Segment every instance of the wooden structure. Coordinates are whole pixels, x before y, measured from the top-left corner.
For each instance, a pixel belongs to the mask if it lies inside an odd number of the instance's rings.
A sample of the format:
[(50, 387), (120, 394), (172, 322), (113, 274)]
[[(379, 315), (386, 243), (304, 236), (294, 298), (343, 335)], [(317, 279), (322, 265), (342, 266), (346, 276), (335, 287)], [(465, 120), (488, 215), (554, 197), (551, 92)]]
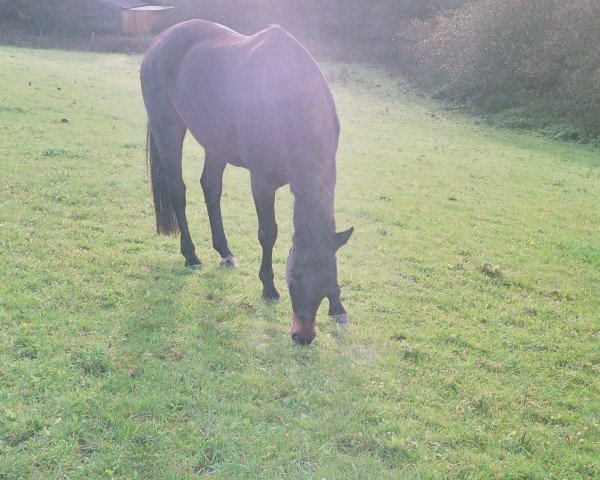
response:
[(174, 7), (168, 6), (160, 6), (146, 5), (122, 10), (122, 30), (125, 35), (147, 35), (162, 29), (161, 27), (165, 24), (167, 17), (166, 13)]
[(150, 5), (142, 0), (87, 0), (85, 4), (86, 10), (86, 26), (94, 33), (119, 33), (127, 35), (147, 35), (164, 29), (168, 24), (172, 6)]

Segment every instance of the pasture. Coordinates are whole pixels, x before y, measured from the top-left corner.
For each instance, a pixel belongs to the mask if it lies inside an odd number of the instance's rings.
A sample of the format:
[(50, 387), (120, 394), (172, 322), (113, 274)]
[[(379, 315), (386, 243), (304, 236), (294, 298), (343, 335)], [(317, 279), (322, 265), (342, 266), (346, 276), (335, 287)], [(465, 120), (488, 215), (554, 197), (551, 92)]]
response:
[(370, 67), (328, 63), (323, 68), (332, 85), (342, 124), (336, 203), (338, 229), (357, 228), (352, 240), (338, 253), (339, 279), (351, 322), (346, 328), (330, 322), (324, 302), (317, 319), (317, 337), (312, 347), (296, 347), (289, 338), (291, 309), (284, 279), (285, 259), (291, 240), (292, 196), (281, 188), (276, 205), (280, 233), (274, 252), (275, 281), (283, 296), (278, 305), (261, 302), (258, 272), (261, 252), (247, 171), (228, 167), (224, 176), (223, 217), (230, 244), (241, 264), (239, 271), (222, 270), (211, 244), (208, 220), (198, 181), (204, 156), (201, 148), (188, 138), (184, 158), (190, 226), (204, 270), (185, 270), (176, 238), (156, 236), (145, 161), (145, 116), (138, 81), (140, 57), (0, 47), (0, 446), (0, 478), (130, 479), (241, 478), (373, 479), (424, 478), (599, 478), (600, 472), (600, 162), (597, 149), (492, 128), (473, 119), (456, 115)]

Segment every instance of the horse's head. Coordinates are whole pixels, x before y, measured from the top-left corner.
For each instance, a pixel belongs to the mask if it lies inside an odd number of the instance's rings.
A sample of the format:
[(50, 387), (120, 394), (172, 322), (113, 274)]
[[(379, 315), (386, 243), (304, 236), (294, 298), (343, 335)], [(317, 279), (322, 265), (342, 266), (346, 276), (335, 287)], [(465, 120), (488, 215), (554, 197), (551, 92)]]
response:
[(291, 332), (293, 340), (298, 344), (307, 345), (311, 343), (316, 335), (315, 328), (316, 313), (323, 299), (338, 290), (337, 275), (336, 253), (339, 248), (346, 244), (353, 232), (353, 227), (345, 232), (335, 233), (333, 241), (322, 245), (293, 244), (288, 257), (286, 268), (286, 278), (291, 299), (293, 312)]

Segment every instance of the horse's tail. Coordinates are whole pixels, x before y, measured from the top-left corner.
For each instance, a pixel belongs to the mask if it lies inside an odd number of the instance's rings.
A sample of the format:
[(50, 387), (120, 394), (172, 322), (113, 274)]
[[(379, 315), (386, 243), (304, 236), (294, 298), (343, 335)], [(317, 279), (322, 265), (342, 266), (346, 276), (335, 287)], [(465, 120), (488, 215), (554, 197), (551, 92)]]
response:
[(147, 161), (150, 172), (152, 189), (155, 211), (157, 233), (165, 235), (174, 235), (179, 232), (179, 228), (172, 199), (170, 193), (170, 183), (167, 175), (165, 174), (164, 167), (161, 161), (156, 141), (148, 124), (147, 131), (147, 146), (146, 151)]

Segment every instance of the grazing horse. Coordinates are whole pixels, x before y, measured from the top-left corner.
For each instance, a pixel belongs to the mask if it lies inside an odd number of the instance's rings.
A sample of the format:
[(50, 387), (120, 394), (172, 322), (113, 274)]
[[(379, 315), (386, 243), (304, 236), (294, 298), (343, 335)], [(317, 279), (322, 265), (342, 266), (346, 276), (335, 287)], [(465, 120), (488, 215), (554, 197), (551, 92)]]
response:
[(326, 296), (329, 301), (329, 314), (339, 323), (346, 323), (348, 318), (340, 299), (340, 290), (337, 279), (336, 251), (350, 239), (353, 229), (336, 234), (334, 214), (335, 160), (339, 134), (339, 123), (333, 98), (323, 74), (307, 50), (292, 36), (278, 26), (272, 26), (251, 36), (245, 36), (219, 24), (201, 20), (190, 20), (170, 28), (157, 37), (151, 45), (141, 67), (141, 85), (148, 118), (148, 150), (157, 229), (160, 234), (180, 234), (180, 243), (186, 266), (198, 269), (201, 265), (191, 238), (185, 213), (186, 199), (182, 171), (182, 146), (187, 129), (205, 149), (205, 162), (200, 181), (205, 197), (214, 247), (221, 256), (221, 266), (237, 267), (239, 263), (229, 248), (223, 227), (220, 203), (224, 168), (228, 163), (250, 170), (252, 192), (258, 218), (258, 237), (263, 250), (259, 276), (263, 284), (263, 299), (276, 300), (280, 296), (273, 283), (272, 251), (277, 235), (274, 205), (276, 189), (288, 183), (294, 196), (294, 234), (286, 268), (286, 276), (292, 303), (292, 338), (298, 344), (310, 344), (315, 336), (315, 318), (318, 307)]

